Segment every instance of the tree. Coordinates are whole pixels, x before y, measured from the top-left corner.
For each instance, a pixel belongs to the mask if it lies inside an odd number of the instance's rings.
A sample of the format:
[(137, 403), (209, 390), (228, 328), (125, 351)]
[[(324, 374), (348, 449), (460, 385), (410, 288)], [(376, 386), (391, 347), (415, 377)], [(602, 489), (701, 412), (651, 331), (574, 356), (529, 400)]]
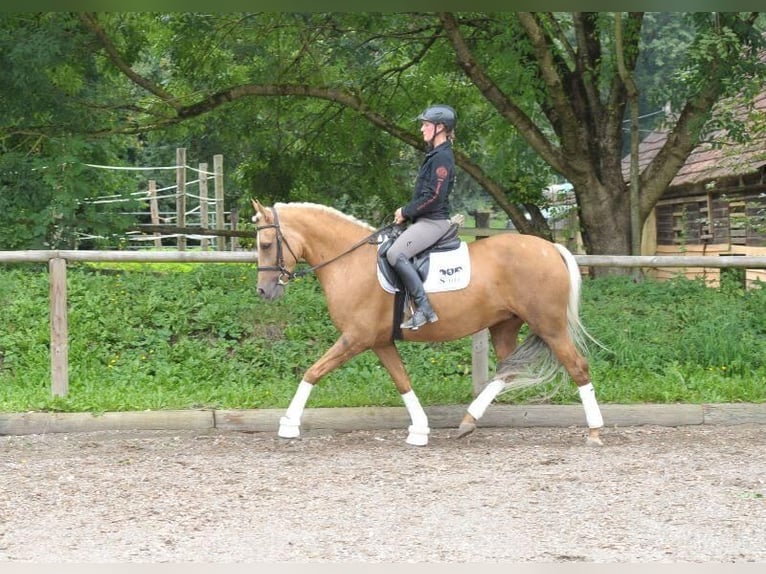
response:
[(102, 80), (89, 57), (92, 34), (85, 34), (73, 14), (6, 14), (0, 17), (0, 94), (2, 101), (0, 127), (0, 245), (3, 249), (70, 248), (76, 245), (81, 234), (109, 234), (127, 226), (129, 222), (118, 214), (118, 209), (105, 205), (97, 209), (84, 200), (106, 188), (127, 194), (136, 190), (134, 178), (124, 173), (100, 171), (86, 168), (81, 159), (100, 164), (115, 163), (134, 138), (130, 136), (94, 137), (90, 134), (100, 128), (96, 123), (97, 114), (83, 112), (83, 102), (94, 103), (94, 88), (110, 94), (110, 86)]
[[(542, 187), (558, 176), (573, 183), (588, 253), (630, 253), (629, 192), (620, 167), (625, 148), (624, 125), (628, 95), (623, 78), (633, 77), (645, 102), (653, 96), (642, 84), (641, 39), (650, 35), (653, 54), (665, 34), (650, 27), (662, 18), (632, 12), (621, 18), (623, 75), (618, 72), (613, 13), (517, 13), (365, 14), (361, 13), (195, 14), (78, 14), (82, 29), (100, 48), (89, 60), (112, 90), (108, 96), (91, 86), (111, 106), (95, 116), (97, 134), (145, 134), (180, 126), (195, 126), (189, 133), (194, 138), (205, 132), (231, 144), (239, 136), (245, 143), (238, 151), (237, 181), (249, 185), (264, 181), (281, 197), (359, 198), (358, 188), (381, 199), (381, 209), (408, 196), (413, 160), (423, 148), (412, 117), (429, 102), (448, 101), (459, 110), (457, 164), (485, 191), (521, 232), (548, 235), (540, 210)], [(757, 58), (763, 41), (757, 13), (696, 13), (679, 17), (688, 31), (688, 41), (673, 52), (675, 69), (666, 70), (661, 97), (672, 102), (675, 113), (667, 145), (640, 174), (639, 220), (643, 223), (663, 191), (707, 129), (712, 106), (723, 97), (764, 84), (764, 63)], [(248, 146), (256, 152), (248, 157), (243, 148)], [(683, 41), (679, 33), (666, 41)]]
[[(636, 66), (643, 13), (631, 13), (625, 22), (623, 48), (625, 75), (619, 75), (607, 43), (614, 25), (605, 26), (612, 15), (581, 13), (571, 15), (571, 25), (549, 14), (518, 13), (518, 29), (529, 46), (529, 53), (518, 56), (536, 65), (535, 76), (544, 95), (537, 102), (548, 123), (540, 125), (487, 74), (485, 64), (478, 60), (463, 32), (465, 28), (453, 14), (441, 14), (440, 18), (464, 71), (503, 117), (518, 128), (530, 145), (558, 172), (572, 182), (576, 193), (585, 243), (590, 253), (630, 253), (630, 212), (627, 189), (621, 170), (622, 127), (628, 95), (624, 79)], [(697, 34), (689, 53), (682, 99), (677, 102), (679, 112), (666, 145), (640, 175), (639, 225), (643, 224), (659, 198), (698, 142), (715, 102), (739, 89), (735, 81), (749, 78), (761, 86), (765, 75), (757, 54), (764, 40), (754, 27), (758, 13), (745, 14), (695, 14), (693, 20)]]
[[(280, 104), (248, 104), (252, 127), (268, 135), (276, 109), (293, 109), (283, 115), (282, 129), (303, 109), (303, 127), (320, 123), (328, 131), (346, 121), (346, 127), (319, 156), (324, 160), (354, 156), (376, 141), (370, 133), (359, 130), (359, 115), (378, 132), (385, 132), (418, 151), (425, 150), (413, 118), (431, 100), (445, 97), (486, 131), (481, 137), (490, 141), (493, 127), (503, 127), (504, 121), (485, 106), (472, 87), (466, 84), (450, 58), (449, 45), (440, 40), (441, 27), (433, 15), (283, 14), (217, 16), (216, 33), (199, 34), (200, 22), (187, 15), (162, 16), (163, 27), (174, 40), (167, 57), (173, 61), (172, 74), (160, 84), (136, 71), (140, 67), (116, 47), (126, 23), (121, 19), (81, 14), (84, 25), (93, 31), (115, 69), (121, 70), (137, 86), (141, 86), (150, 96), (141, 113), (130, 116), (138, 124), (122, 126), (123, 133), (165, 128), (258, 98), (275, 98)], [(458, 151), (456, 160), (466, 173), (480, 184), (524, 233), (545, 233), (545, 223), (534, 204), (542, 200), (541, 189), (551, 178), (543, 164), (528, 153), (526, 144), (515, 134), (505, 137), (502, 149), (481, 149), (481, 139), (471, 140), (472, 131), (463, 129), (468, 152)], [(386, 145), (384, 157), (366, 155), (376, 161), (378, 170), (398, 169), (385, 181), (396, 188), (396, 206), (409, 196), (414, 161), (403, 162), (401, 150)], [(291, 151), (298, 146), (304, 154), (307, 135), (325, 142), (329, 139), (305, 132), (295, 135)], [(384, 194), (387, 189), (374, 181), (370, 187), (373, 194)], [(481, 165), (480, 159), (490, 158), (487, 167)], [(355, 150), (343, 146), (344, 142), (352, 142)], [(307, 120), (307, 111), (313, 111), (313, 120)], [(202, 61), (204, 74), (195, 68)], [(303, 103), (289, 103), (300, 97)], [(284, 132), (275, 136), (284, 141)], [(172, 94), (166, 86), (176, 88)]]

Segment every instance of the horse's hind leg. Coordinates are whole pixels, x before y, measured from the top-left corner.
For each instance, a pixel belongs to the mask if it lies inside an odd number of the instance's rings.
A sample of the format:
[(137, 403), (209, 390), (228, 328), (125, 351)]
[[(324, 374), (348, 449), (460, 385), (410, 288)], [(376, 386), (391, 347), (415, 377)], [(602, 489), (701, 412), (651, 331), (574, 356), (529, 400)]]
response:
[[(476, 424), (491, 403), (507, 384), (502, 379), (495, 379), (489, 382), (469, 406), (458, 428), (457, 438), (461, 438), (473, 432), (476, 428)], [(497, 360), (501, 361), (514, 351), (518, 343), (518, 334), (524, 322), (518, 317), (514, 317), (510, 319), (495, 325), (489, 329), (494, 350)]]
[(603, 444), (600, 438), (600, 429), (604, 426), (603, 419), (595, 394), (595, 390), (590, 379), (588, 362), (577, 350), (571, 339), (568, 335), (566, 339), (560, 340), (562, 338), (547, 341), (553, 352), (572, 378), (577, 386), (579, 395), (583, 406), (589, 431), (587, 443), (591, 445), (599, 446)]
[(412, 388), (410, 380), (396, 346), (391, 342), (390, 344), (372, 348), (391, 376), (397, 389), (401, 395), (411, 420), (411, 424), (408, 429), (407, 443), (416, 446), (427, 446), (430, 430), (427, 416)]
[(457, 438), (461, 438), (473, 432), (476, 428), (476, 423), (483, 415), (489, 405), (501, 391), (505, 388), (506, 384), (504, 381), (498, 378), (491, 381), (485, 386), (481, 392), (472, 402), (467, 409), (467, 413), (464, 416), (459, 426), (458, 431)]

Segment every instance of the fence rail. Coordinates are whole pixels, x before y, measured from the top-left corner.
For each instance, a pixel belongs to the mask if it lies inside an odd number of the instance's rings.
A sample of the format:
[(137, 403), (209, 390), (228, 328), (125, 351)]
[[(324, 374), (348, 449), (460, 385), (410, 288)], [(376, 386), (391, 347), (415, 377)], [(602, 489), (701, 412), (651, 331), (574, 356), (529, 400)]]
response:
[[(0, 251), (0, 263), (45, 262), (55, 259), (83, 262), (154, 262), (239, 263), (257, 263), (257, 253), (253, 251), (219, 251), (213, 252), (172, 250), (164, 251), (76, 250), (23, 250), (19, 251)], [(632, 267), (648, 268), (677, 267), (738, 268), (766, 269), (766, 256), (742, 256), (738, 255), (712, 256), (628, 256), (606, 255), (573, 255), (581, 267)]]
[[(49, 269), (51, 384), (51, 391), (54, 396), (65, 396), (68, 391), (68, 333), (67, 304), (67, 262), (143, 262), (147, 263), (170, 262), (215, 263), (257, 263), (257, 252), (250, 251), (137, 251), (27, 250), (23, 251), (0, 251), (0, 263), (48, 263)], [(766, 268), (766, 256), (632, 256), (574, 255), (578, 265), (586, 267), (637, 267), (646, 268), (669, 267), (737, 268)], [(486, 381), (488, 343), (486, 329), (473, 336), (473, 372), (474, 391), (480, 390), (480, 386)]]

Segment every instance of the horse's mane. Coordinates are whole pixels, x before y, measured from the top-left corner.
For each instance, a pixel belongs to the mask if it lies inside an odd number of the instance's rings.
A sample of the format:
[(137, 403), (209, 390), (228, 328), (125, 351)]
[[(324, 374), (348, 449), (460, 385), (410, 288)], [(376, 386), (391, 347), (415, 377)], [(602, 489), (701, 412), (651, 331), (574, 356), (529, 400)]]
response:
[(302, 208), (317, 210), (337, 217), (365, 228), (372, 231), (374, 227), (367, 223), (350, 215), (344, 213), (330, 206), (308, 202), (291, 202), (289, 203), (277, 203), (273, 206), (279, 209)]

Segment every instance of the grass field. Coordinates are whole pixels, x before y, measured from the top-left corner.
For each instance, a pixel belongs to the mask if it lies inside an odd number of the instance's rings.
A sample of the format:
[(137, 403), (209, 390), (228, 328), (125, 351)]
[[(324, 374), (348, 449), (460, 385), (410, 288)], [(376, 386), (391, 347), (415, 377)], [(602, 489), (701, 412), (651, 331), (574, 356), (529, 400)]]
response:
[[(45, 267), (26, 264), (0, 266), (0, 315), (4, 327), (0, 335), (0, 412), (40, 411), (91, 412), (156, 409), (220, 408), (273, 408), (287, 405), (305, 369), (337, 338), (316, 279), (309, 276), (291, 283), (282, 301), (264, 302), (255, 295), (256, 267), (244, 264), (192, 264), (70, 265), (68, 273), (69, 317), (69, 392), (66, 397), (51, 397), (50, 386), (48, 275)], [(633, 282), (622, 276), (583, 282), (582, 318), (589, 331), (610, 350), (594, 347), (590, 356), (592, 378), (601, 403), (668, 403), (763, 402), (766, 392), (766, 288), (744, 292), (729, 283), (716, 290), (690, 280)], [(470, 337), (455, 342), (435, 344), (398, 344), (422, 404), (467, 404), (472, 397)], [(390, 379), (373, 354), (368, 351), (326, 377), (312, 394), (309, 406), (401, 406), (401, 401)], [(501, 397), (501, 402), (536, 402), (556, 389), (556, 385)], [(552, 403), (578, 403), (575, 385), (566, 383), (545, 401)]]

